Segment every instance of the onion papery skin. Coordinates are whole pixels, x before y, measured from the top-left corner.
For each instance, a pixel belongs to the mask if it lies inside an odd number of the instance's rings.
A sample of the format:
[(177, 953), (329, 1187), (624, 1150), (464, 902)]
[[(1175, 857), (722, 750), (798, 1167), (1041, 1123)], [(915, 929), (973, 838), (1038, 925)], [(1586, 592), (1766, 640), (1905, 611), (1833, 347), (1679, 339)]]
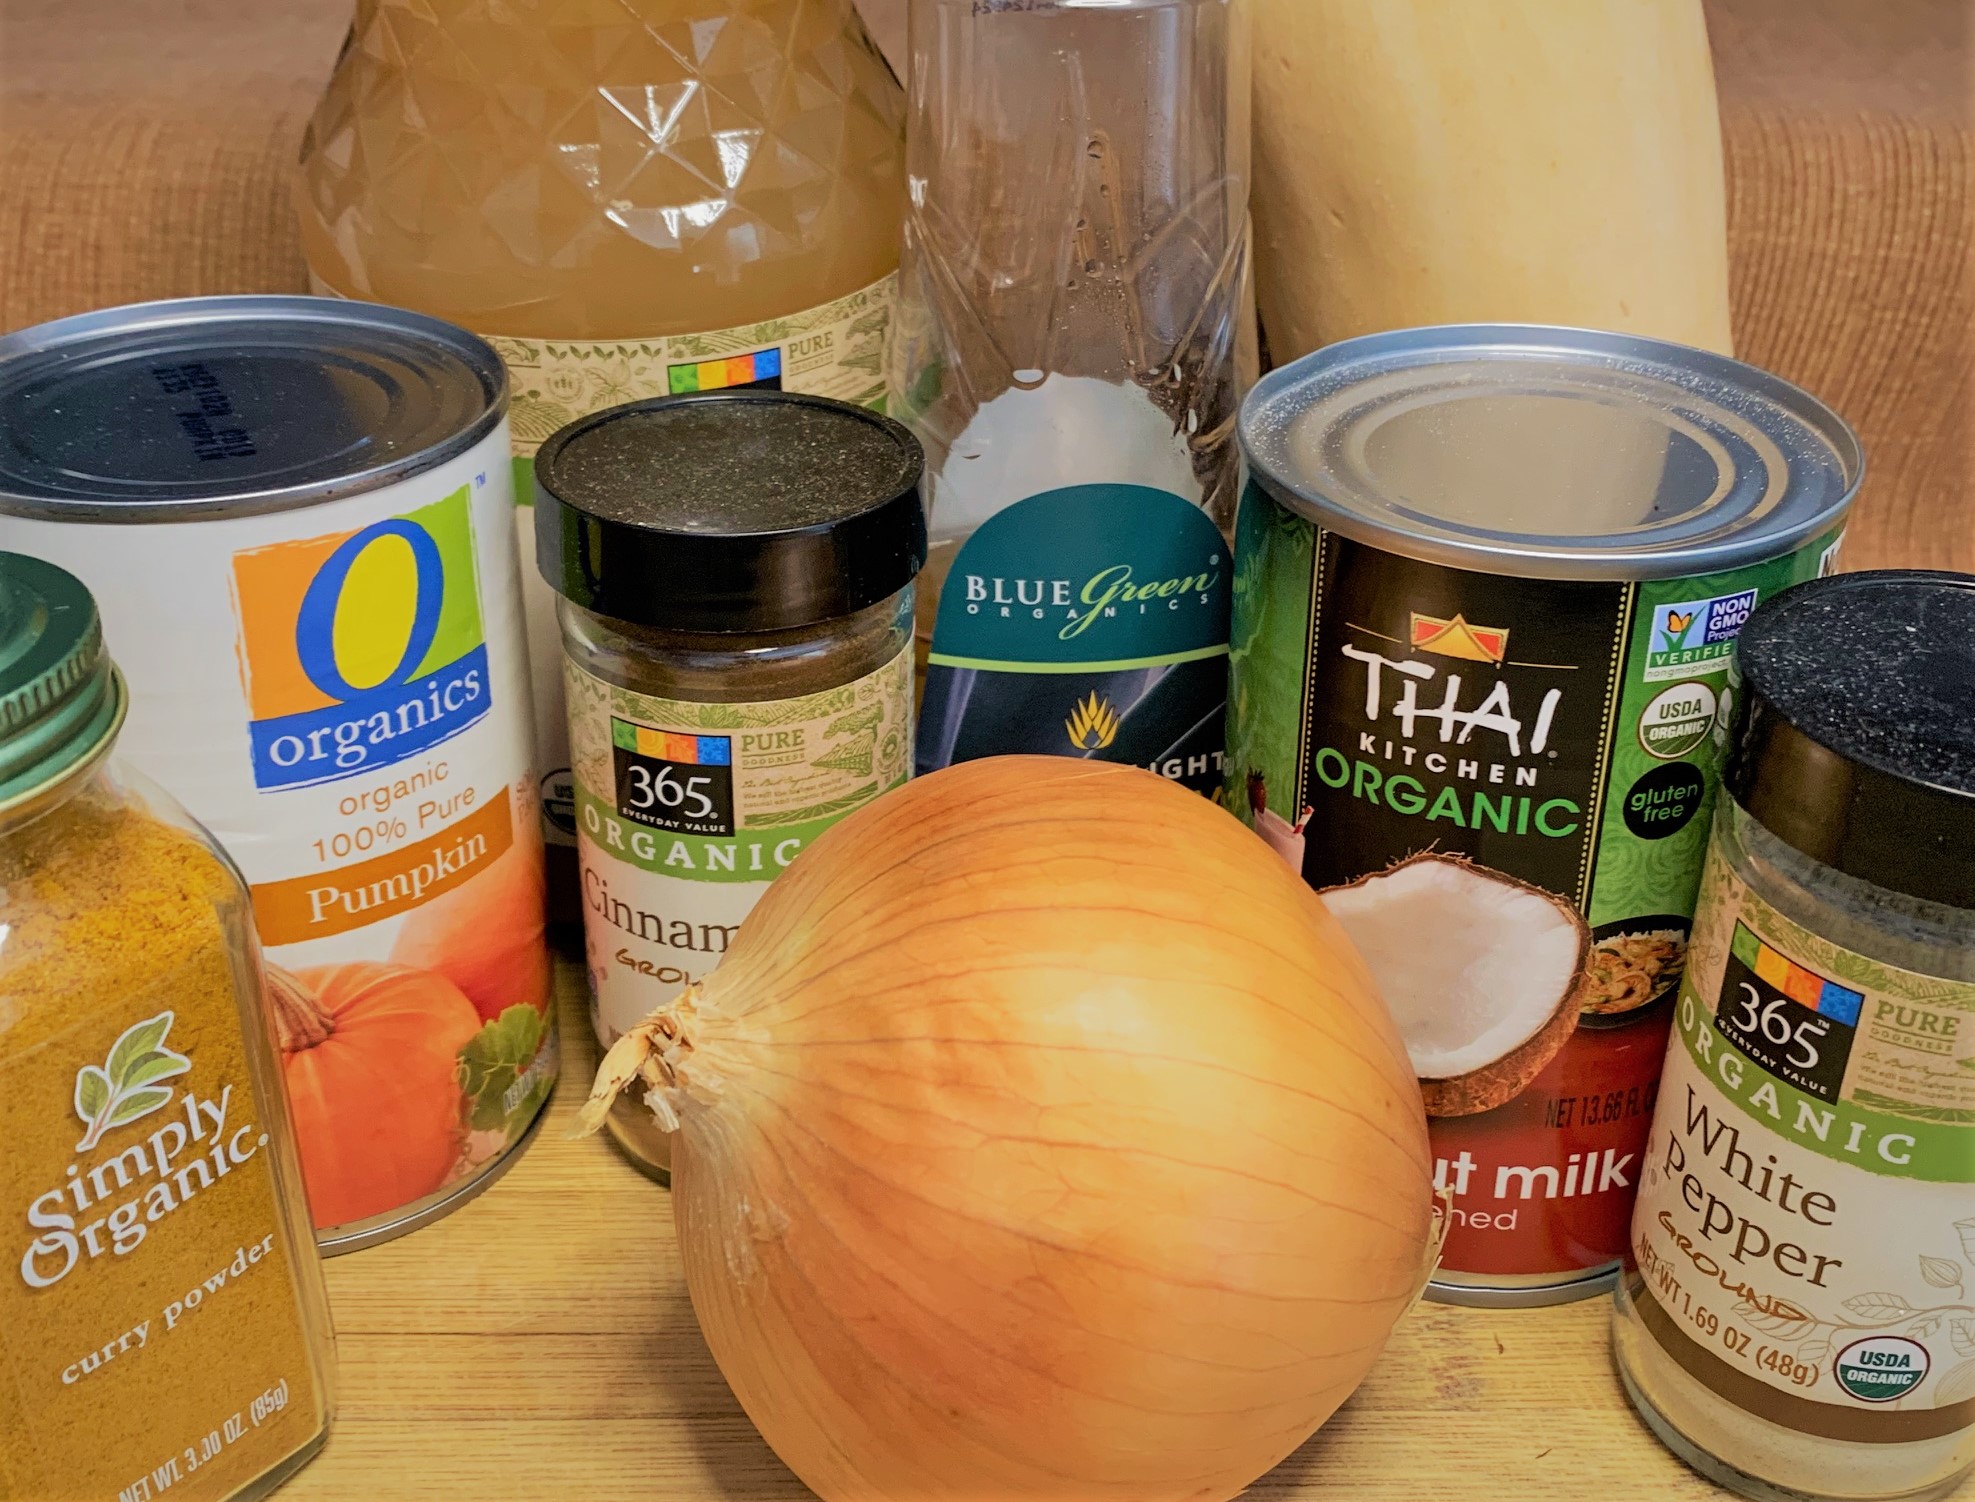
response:
[(1148, 1502), (1232, 1497), (1296, 1448), (1359, 1384), (1422, 1283), (1431, 1216), (1430, 1159), (1419, 1090), (1402, 1045), (1355, 950), (1312, 892), (1261, 842), (1216, 805), (1133, 768), (1050, 758), (992, 758), (917, 780), (831, 828), (771, 888), (712, 977), (671, 1011), (662, 1097), (679, 1115), (673, 1191), (684, 1268), (704, 1336), (741, 1403), (781, 1458), (827, 1502)]

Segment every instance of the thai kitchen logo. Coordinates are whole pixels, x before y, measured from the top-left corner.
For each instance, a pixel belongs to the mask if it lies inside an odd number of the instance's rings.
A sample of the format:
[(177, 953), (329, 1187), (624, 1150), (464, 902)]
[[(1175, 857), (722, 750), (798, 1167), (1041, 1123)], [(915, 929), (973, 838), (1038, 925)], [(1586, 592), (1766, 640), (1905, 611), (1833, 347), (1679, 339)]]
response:
[(487, 715), (491, 700), (468, 486), (434, 503), (357, 529), (245, 551), (234, 557), (234, 582), (255, 784), (267, 792), (344, 778), (401, 762), (465, 730)]
[(1108, 700), (1094, 689), (1084, 700), (1078, 702), (1064, 724), (1071, 746), (1079, 750), (1093, 752), (1108, 748), (1116, 738), (1120, 727), (1120, 721)]
[(1458, 613), (1449, 620), (1413, 611), (1410, 616), (1412, 647), (1417, 651), (1469, 661), (1502, 664), (1506, 656), (1509, 633), (1507, 628), (1472, 626)]
[[(269, 1138), (256, 1124), (232, 1121), (232, 1084), (223, 1086), (217, 1098), (205, 1098), (192, 1088), (165, 1083), (189, 1075), (192, 1059), (168, 1046), (175, 1013), (168, 1009), (125, 1028), (101, 1063), (84, 1063), (75, 1076), (72, 1107), (83, 1131), (61, 1181), (31, 1200), (24, 1219), (32, 1236), (18, 1260), (19, 1276), (31, 1289), (54, 1286), (87, 1260), (125, 1257), (144, 1241), (152, 1227), (257, 1155)], [(140, 1123), (147, 1129), (141, 1137), (124, 1131)]]
[(1724, 596), (1658, 605), (1653, 609), (1645, 680), (1660, 681), (1725, 670), (1733, 654), (1734, 644), (1757, 601), (1758, 591), (1751, 589)]
[(1300, 780), (1280, 790), (1283, 816), (1306, 805), (1326, 838), (1305, 842), (1303, 874), (1319, 888), (1354, 881), (1370, 871), (1427, 851), (1461, 855), (1572, 900), (1587, 898), (1632, 590), (1621, 584), (1523, 579), (1452, 570), (1323, 533), (1312, 566), (1314, 597), (1305, 652)]

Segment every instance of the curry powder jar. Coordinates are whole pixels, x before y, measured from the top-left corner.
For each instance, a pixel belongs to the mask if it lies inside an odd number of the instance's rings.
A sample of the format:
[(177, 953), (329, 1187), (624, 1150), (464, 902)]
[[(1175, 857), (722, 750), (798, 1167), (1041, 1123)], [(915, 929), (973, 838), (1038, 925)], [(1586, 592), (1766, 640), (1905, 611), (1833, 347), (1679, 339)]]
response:
[(261, 966), (244, 883), (210, 838), (159, 790), (119, 770), (110, 756), (128, 704), (124, 684), (106, 653), (95, 601), (75, 577), (39, 559), (0, 552), (0, 1142), (0, 1218), (8, 1239), (0, 1265), (0, 1498), (171, 1497), (193, 1502), (264, 1495), (322, 1447), (331, 1415), (332, 1344), (323, 1284), (262, 1002)]

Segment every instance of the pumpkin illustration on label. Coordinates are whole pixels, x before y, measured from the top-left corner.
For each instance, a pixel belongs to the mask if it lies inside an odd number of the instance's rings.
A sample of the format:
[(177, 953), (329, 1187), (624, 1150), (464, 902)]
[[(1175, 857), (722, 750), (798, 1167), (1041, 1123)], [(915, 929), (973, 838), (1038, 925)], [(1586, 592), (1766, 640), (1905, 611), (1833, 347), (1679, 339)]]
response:
[(463, 990), (485, 1022), (495, 1022), (509, 1006), (526, 1005), (545, 1012), (550, 988), (550, 962), (545, 936), (546, 881), (541, 838), (529, 799), (513, 798), (514, 843), (477, 874), (410, 912), (391, 950), (390, 962), (436, 972)]
[(481, 1029), (480, 1015), (462, 989), (439, 974), (398, 965), (358, 962), (289, 972), (268, 966), (268, 994), (283, 1058), (284, 1079), (313, 1217), (318, 1228), (350, 1224), (415, 1201), (447, 1182), (463, 1146), (459, 1053)]

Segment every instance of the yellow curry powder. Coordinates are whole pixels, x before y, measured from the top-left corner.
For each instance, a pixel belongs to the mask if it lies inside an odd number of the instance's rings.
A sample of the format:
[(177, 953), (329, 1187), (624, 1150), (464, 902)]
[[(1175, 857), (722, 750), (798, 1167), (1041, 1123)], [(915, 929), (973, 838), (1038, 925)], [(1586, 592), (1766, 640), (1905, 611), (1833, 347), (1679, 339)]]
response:
[(198, 836), (165, 823), (101, 776), (42, 817), (0, 827), (0, 1222), (8, 1229), (0, 1265), (0, 1497), (48, 1502), (68, 1498), (223, 1498), (274, 1480), (318, 1446), (327, 1425), (327, 1328), (314, 1249), (293, 1239), (307, 1224), (292, 1163), (273, 1057), (239, 998), (257, 994), (244, 896), (233, 874)]

